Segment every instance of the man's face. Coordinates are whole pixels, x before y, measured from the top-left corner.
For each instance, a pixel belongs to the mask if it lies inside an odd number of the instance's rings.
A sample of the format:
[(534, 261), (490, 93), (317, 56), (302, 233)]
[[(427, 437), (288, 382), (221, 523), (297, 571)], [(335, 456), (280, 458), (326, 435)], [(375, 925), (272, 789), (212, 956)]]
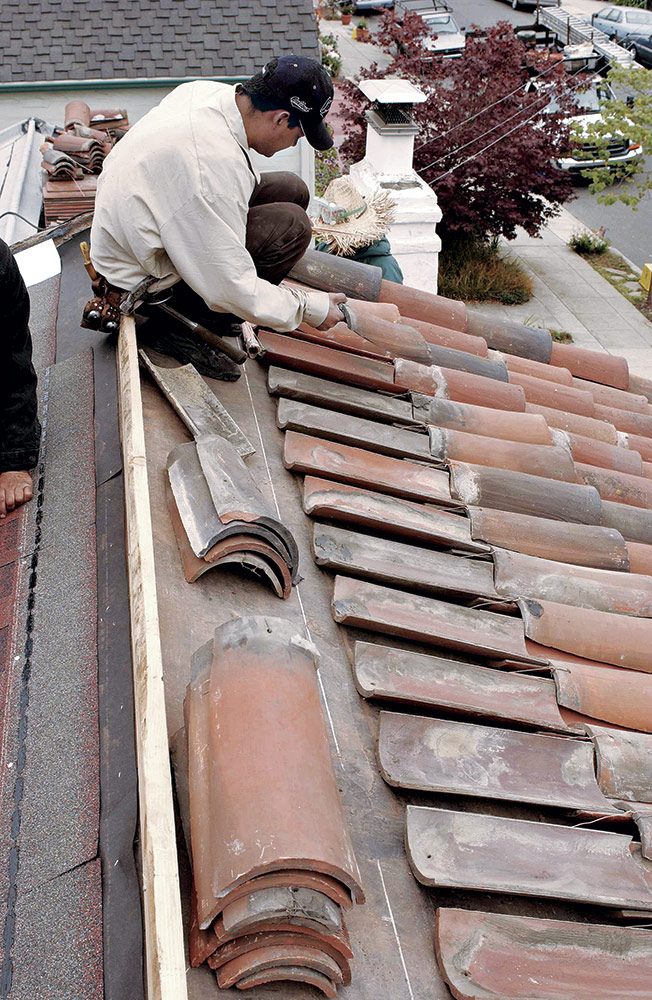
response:
[(284, 111), (266, 112), (265, 127), (255, 146), (256, 151), (269, 158), (281, 150), (296, 146), (303, 133), (301, 127), (288, 127), (290, 115)]

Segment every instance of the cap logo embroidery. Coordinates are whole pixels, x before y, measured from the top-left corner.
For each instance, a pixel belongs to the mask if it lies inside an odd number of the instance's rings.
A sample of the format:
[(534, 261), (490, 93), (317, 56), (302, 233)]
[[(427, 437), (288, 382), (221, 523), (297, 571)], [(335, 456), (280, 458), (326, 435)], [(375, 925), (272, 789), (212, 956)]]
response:
[(320, 110), (320, 114), (322, 118), (326, 116), (331, 106), (333, 98), (329, 96), (322, 106)]
[(304, 113), (309, 113), (313, 109), (299, 98), (293, 95), (290, 99), (290, 104), (296, 108), (300, 111)]

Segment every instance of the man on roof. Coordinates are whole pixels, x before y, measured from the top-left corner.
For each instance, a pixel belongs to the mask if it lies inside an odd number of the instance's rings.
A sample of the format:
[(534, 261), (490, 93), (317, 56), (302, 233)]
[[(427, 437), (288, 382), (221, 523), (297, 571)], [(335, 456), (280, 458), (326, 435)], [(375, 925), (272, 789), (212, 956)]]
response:
[(139, 339), (215, 378), (238, 379), (240, 368), (209, 343), (170, 320), (146, 301), (165, 298), (175, 310), (222, 336), (238, 334), (242, 320), (286, 333), (304, 322), (325, 330), (343, 318), (338, 307), (345, 295), (278, 286), (313, 240), (307, 213), (309, 191), (300, 177), (288, 172), (257, 173), (248, 155), (251, 149), (267, 157), (296, 144), (303, 135), (316, 150), (329, 149), (333, 142), (324, 121), (333, 99), (331, 78), (316, 60), (290, 55), (272, 59), (261, 72), (237, 86), (203, 81), (182, 84), (137, 123), (110, 152), (100, 176), (91, 235), (91, 258), (96, 270), (107, 282), (109, 299), (118, 304), (126, 292), (136, 292), (145, 303), (138, 311), (150, 318), (139, 331)]

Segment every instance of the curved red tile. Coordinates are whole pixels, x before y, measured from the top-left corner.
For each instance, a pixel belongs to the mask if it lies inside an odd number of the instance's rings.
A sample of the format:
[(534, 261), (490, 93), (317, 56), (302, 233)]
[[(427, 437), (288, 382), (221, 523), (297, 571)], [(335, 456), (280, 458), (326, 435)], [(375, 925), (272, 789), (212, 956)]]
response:
[(628, 541), (640, 542), (646, 544), (652, 544), (652, 513), (646, 509), (606, 500), (602, 500), (601, 504), (602, 508), (600, 523), (605, 527), (614, 528)]
[[(424, 406), (419, 405), (416, 411), (426, 422), (438, 427), (442, 427), (488, 437), (531, 444), (551, 445), (553, 440), (545, 418), (541, 415), (498, 409), (453, 401), (438, 397), (424, 400)], [(413, 405), (417, 408), (417, 403), (413, 399)]]
[(350, 909), (353, 904), (350, 892), (336, 879), (311, 871), (296, 869), (287, 869), (282, 872), (275, 872), (263, 874), (248, 882), (235, 888), (223, 897), (221, 901), (223, 908), (257, 891), (270, 888), (288, 887), (310, 889), (328, 896), (333, 902), (345, 909)]
[(572, 382), (573, 386), (581, 390), (588, 391), (597, 403), (633, 412), (649, 413), (649, 404), (645, 396), (588, 381), (584, 379), (573, 377)]
[(245, 976), (237, 984), (237, 988), (242, 990), (254, 988), (268, 983), (285, 981), (306, 983), (318, 989), (328, 998), (336, 998), (336, 987), (329, 978), (314, 970), (298, 966), (284, 966), (276, 968), (271, 968)]
[(629, 378), (628, 391), (645, 396), (648, 401), (652, 404), (652, 380), (636, 375), (630, 372)]
[(597, 489), (602, 499), (631, 506), (652, 510), (652, 481), (642, 476), (629, 475), (623, 472), (586, 465), (576, 461), (575, 465), (580, 481)]
[(489, 407), (497, 409), (523, 412), (525, 408), (525, 394), (519, 386), (478, 375), (442, 367), (440, 370), (445, 377), (449, 398), (456, 401)]
[(647, 544), (635, 542), (627, 541), (626, 545), (629, 557), (630, 569), (632, 573), (646, 574), (652, 576), (652, 544)]
[(652, 786), (652, 736), (647, 734), (627, 732), (590, 725), (587, 730), (595, 745), (598, 779), (602, 792), (611, 798), (623, 800), (634, 803), (644, 802), (649, 799)]
[(341, 322), (336, 324), (328, 330), (318, 330), (304, 323), (300, 325), (298, 329), (285, 335), (335, 349), (339, 349), (363, 356), (374, 358), (390, 357), (389, 352), (383, 350), (372, 344), (347, 327), (345, 323)]
[(440, 369), (434, 366), (420, 364), (404, 359), (397, 359), (394, 363), (394, 381), (396, 388), (400, 391), (412, 391), (431, 396), (439, 395), (448, 398), (446, 382)]
[(467, 311), (465, 303), (405, 285), (382, 279), (378, 301), (394, 303), (398, 307), (402, 318), (413, 318), (463, 332), (467, 331)]
[(491, 352), (497, 357), (503, 360), (509, 371), (531, 376), (571, 387), (573, 386), (573, 378), (568, 370), (503, 352)]
[(347, 352), (300, 340), (296, 338), (266, 331), (259, 331), (258, 338), (263, 351), (258, 357), (265, 363), (281, 363), (292, 369), (306, 372), (339, 381), (376, 389), (381, 388), (387, 391), (403, 391), (394, 387), (394, 369), (391, 362), (349, 354)]
[(573, 461), (569, 453), (565, 448), (549, 445), (532, 444), (487, 437), (450, 429), (431, 428), (431, 453), (436, 457), (437, 451), (433, 445), (439, 437), (445, 445), (445, 456), (449, 460), (515, 471), (549, 479), (577, 483), (577, 478)]
[(420, 320), (412, 317), (409, 321), (410, 325), (420, 332), (426, 342), (430, 344), (456, 349), (481, 357), (488, 357), (488, 350), (486, 342), (482, 337), (473, 336), (463, 332)]
[(314, 935), (301, 931), (290, 932), (264, 931), (254, 934), (242, 935), (219, 946), (209, 958), (208, 963), (211, 968), (216, 969), (254, 949), (272, 947), (301, 946), (307, 942), (331, 958), (338, 964), (342, 977), (343, 986), (351, 982), (351, 972), (349, 963), (350, 949), (344, 947), (344, 951), (340, 950), (340, 941), (333, 936), (334, 944), (323, 935)]
[(491, 348), (546, 364), (550, 362), (552, 339), (549, 331), (541, 328), (532, 327), (500, 317), (489, 317), (471, 310), (467, 317), (467, 332), (483, 337)]
[(568, 433), (571, 450), (574, 460), (583, 464), (623, 472), (640, 477), (643, 473), (643, 463), (639, 453), (629, 448), (611, 445), (596, 439), (573, 433)]
[(547, 601), (520, 600), (519, 605), (523, 619), (526, 636), (539, 644), (571, 653), (580, 657), (634, 670), (652, 672), (652, 662), (649, 651), (652, 646), (652, 621), (647, 618), (639, 618), (570, 606)]
[(652, 438), (652, 414), (636, 413), (622, 409), (595, 403), (595, 415), (598, 419), (602, 419), (610, 422), (619, 430), (631, 434)]
[(652, 438), (629, 433), (627, 437), (629, 448), (639, 452), (644, 462), (648, 463), (652, 462)]
[(590, 393), (574, 388), (516, 372), (510, 370), (509, 375), (510, 384), (522, 386), (527, 402), (589, 417), (595, 416), (595, 406), (593, 398)]
[(570, 564), (612, 570), (629, 571), (628, 547), (620, 533), (613, 529), (597, 525), (569, 523), (499, 510), (471, 506), (468, 512), (471, 523), (471, 533), (472, 537), (504, 548), (547, 559), (565, 562)]
[(279, 967), (296, 966), (314, 970), (331, 980), (333, 984), (342, 983), (343, 979), (340, 967), (331, 957), (317, 947), (311, 947), (307, 944), (280, 945), (276, 944), (252, 950), (222, 965), (217, 971), (218, 986), (223, 989), (236, 985), (239, 980), (254, 973), (261, 973), (265, 970)]
[(564, 430), (571, 433), (575, 433), (614, 445), (618, 445), (618, 434), (614, 425), (606, 421), (567, 412), (527, 402), (526, 407), (526, 413), (543, 415), (550, 427)]
[(393, 357), (400, 357), (409, 359), (419, 363), (428, 364), (430, 360), (429, 345), (418, 331), (404, 322), (399, 323), (387, 321), (375, 316), (370, 316), (364, 312), (356, 311), (356, 307), (347, 302), (347, 308), (350, 318), (351, 328), (361, 337), (368, 342), (376, 346), (381, 353), (387, 353)]
[(652, 976), (652, 933), (648, 930), (624, 927), (527, 917), (503, 913), (487, 913), (464, 909), (439, 909), (436, 914), (435, 947), (439, 967), (456, 1000), (531, 1000), (535, 995), (552, 1000), (636, 1000), (647, 994)]
[(630, 379), (628, 365), (624, 358), (602, 352), (591, 351), (571, 344), (561, 344), (553, 341), (550, 359), (550, 364), (568, 369), (574, 376), (623, 390), (628, 390)]

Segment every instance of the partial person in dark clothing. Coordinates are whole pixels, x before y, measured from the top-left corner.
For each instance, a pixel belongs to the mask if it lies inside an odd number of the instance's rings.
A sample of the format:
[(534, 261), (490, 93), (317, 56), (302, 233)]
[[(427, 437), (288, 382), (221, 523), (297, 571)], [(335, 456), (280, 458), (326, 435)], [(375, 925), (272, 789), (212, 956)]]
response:
[(5, 317), (0, 343), (0, 519), (20, 505), (29, 501), (33, 495), (33, 485), (29, 470), (37, 464), (41, 429), (37, 414), (36, 375), (32, 362), (32, 343), (28, 324), (30, 309), (28, 293), (14, 257), (6, 243), (0, 240), (0, 300)]
[(322, 217), (312, 219), (313, 233), (319, 241), (315, 249), (360, 262), (380, 267), (384, 279), (403, 284), (403, 276), (400, 266), (391, 251), (391, 247), (386, 235), (393, 221), (395, 205), (387, 193), (379, 189), (366, 198), (356, 187), (348, 176), (342, 176), (333, 180), (325, 190), (322, 200), (330, 206), (327, 220)]

